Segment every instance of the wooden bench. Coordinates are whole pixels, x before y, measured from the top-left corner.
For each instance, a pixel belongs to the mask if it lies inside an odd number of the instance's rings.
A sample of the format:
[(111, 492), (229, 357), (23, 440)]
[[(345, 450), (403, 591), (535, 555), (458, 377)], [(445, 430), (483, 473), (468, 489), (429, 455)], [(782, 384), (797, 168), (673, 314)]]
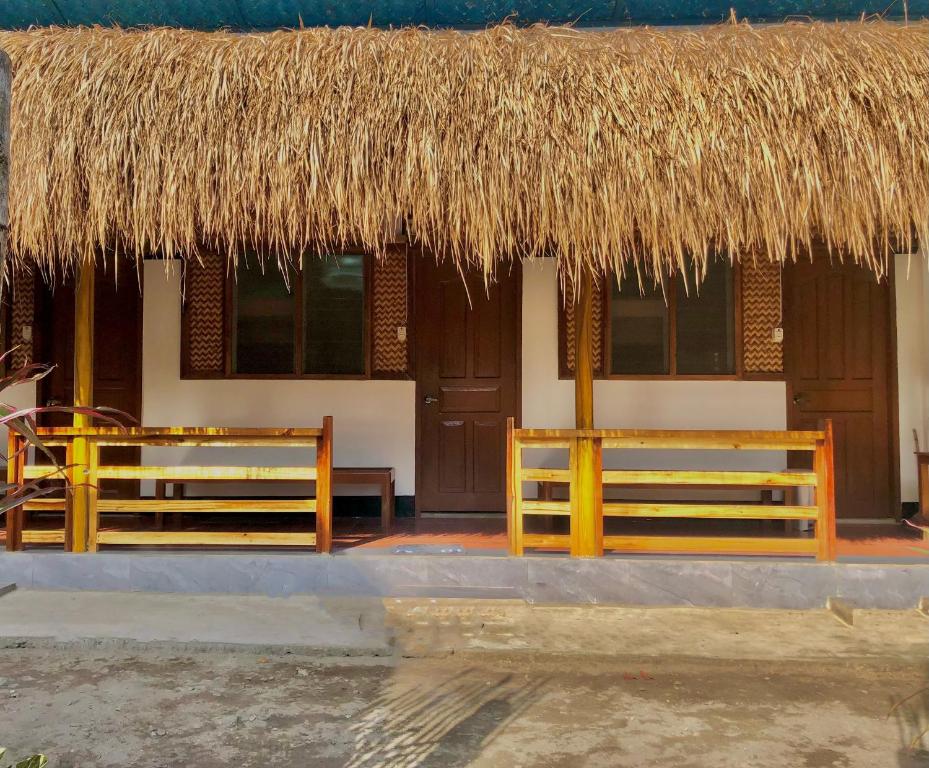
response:
[[(770, 486), (762, 485), (753, 486), (721, 484), (702, 484), (700, 490), (740, 490), (753, 489), (761, 491), (761, 503), (766, 504), (774, 503), (772, 490)], [(558, 486), (567, 488), (568, 483), (560, 481), (541, 481), (537, 482), (538, 490), (538, 500), (554, 501), (554, 488)], [(682, 485), (681, 484), (638, 484), (633, 487), (639, 490), (693, 489), (693, 485)], [(604, 483), (604, 487), (631, 487), (616, 483)]]
[[(332, 471), (332, 485), (346, 485), (378, 486), (380, 490), (381, 508), (381, 529), (384, 534), (389, 532), (395, 517), (395, 471), (393, 467), (334, 467)], [(166, 484), (172, 483), (173, 498), (184, 498), (184, 482), (174, 482), (169, 478), (156, 481), (156, 499), (166, 499)], [(156, 524), (159, 528), (163, 526), (163, 513), (156, 513)], [(182, 515), (175, 512), (174, 523), (178, 526), (182, 521)]]
[(354, 467), (342, 468), (335, 467), (332, 474), (333, 478), (333, 485), (345, 484), (350, 485), (376, 485), (380, 487), (381, 505), (381, 527), (382, 533), (388, 533), (395, 518), (395, 472), (393, 467), (371, 468)]
[[(760, 484), (756, 486), (734, 485), (718, 483), (701, 485), (700, 490), (730, 491), (735, 490), (760, 490), (760, 504), (765, 505), (775, 504), (772, 487)], [(604, 487), (621, 488), (633, 487), (637, 490), (688, 490), (693, 490), (694, 486), (677, 484), (639, 484), (632, 486), (613, 483), (604, 483)], [(555, 501), (554, 490), (556, 486), (564, 488), (568, 488), (568, 483), (559, 481), (540, 481), (537, 483), (538, 493), (537, 498), (541, 501)], [(794, 503), (792, 498), (795, 494), (795, 489), (784, 488), (785, 498), (782, 503), (788, 504)], [(766, 529), (771, 528), (771, 521), (764, 521), (762, 526)]]

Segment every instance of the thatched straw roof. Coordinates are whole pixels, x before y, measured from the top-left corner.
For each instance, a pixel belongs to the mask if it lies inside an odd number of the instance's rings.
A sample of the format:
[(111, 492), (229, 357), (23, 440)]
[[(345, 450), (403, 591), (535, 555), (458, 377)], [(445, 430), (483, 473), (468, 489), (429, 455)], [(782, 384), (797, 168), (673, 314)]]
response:
[(46, 266), (87, 258), (114, 244), (136, 256), (193, 254), (201, 241), (235, 255), (241, 242), (284, 252), (353, 243), (377, 250), (389, 239), (390, 223), (405, 217), (424, 244), (490, 268), (500, 258), (554, 254), (568, 267), (634, 258), (673, 264), (712, 248), (785, 260), (818, 237), (851, 258), (879, 265), (891, 237), (909, 247), (914, 234), (929, 239), (929, 25), (873, 22), (584, 32), (560, 28), (495, 28), (472, 34), (420, 30), (320, 29), (245, 35), (174, 30), (48, 29), (0, 34), (0, 45), (13, 59), (11, 239), (16, 256)]

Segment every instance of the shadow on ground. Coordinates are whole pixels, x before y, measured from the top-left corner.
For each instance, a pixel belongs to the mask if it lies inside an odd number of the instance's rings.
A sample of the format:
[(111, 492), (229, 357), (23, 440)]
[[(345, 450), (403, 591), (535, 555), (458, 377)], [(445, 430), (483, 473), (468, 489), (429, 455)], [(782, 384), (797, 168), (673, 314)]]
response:
[(906, 697), (891, 702), (890, 715), (896, 722), (901, 747), (898, 753), (898, 768), (926, 768), (929, 764), (929, 662), (924, 669), (922, 686)]
[(499, 675), (494, 681), (470, 668), (427, 688), (420, 686), (407, 687), (395, 680), (387, 684), (383, 693), (360, 715), (352, 727), (355, 754), (346, 762), (346, 768), (377, 768), (388, 765), (397, 768), (461, 768), (471, 764), (492, 740), (523, 713), (539, 695), (547, 681), (537, 680), (528, 685), (517, 685), (512, 675)]

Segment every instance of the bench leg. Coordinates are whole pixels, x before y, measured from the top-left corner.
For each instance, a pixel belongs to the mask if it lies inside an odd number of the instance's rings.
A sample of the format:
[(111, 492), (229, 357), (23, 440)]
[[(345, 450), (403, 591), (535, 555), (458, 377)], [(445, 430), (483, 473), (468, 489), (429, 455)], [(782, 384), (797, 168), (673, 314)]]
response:
[[(163, 480), (157, 480), (155, 487), (155, 499), (161, 501), (166, 499), (166, 482)], [(160, 508), (155, 511), (155, 526), (158, 531), (163, 530), (164, 526), (164, 510)]]
[[(172, 497), (175, 499), (183, 499), (185, 494), (185, 488), (183, 483), (174, 482), (172, 489)], [(172, 527), (176, 530), (180, 530), (183, 526), (183, 512), (177, 511), (172, 514)]]
[(382, 482), (381, 495), (381, 529), (383, 534), (389, 534), (394, 516), (395, 482), (391, 479)]
[[(539, 481), (537, 484), (537, 498), (541, 501), (554, 501), (554, 483), (547, 481)], [(555, 529), (555, 517), (551, 515), (547, 515), (542, 518), (542, 530), (551, 532)]]

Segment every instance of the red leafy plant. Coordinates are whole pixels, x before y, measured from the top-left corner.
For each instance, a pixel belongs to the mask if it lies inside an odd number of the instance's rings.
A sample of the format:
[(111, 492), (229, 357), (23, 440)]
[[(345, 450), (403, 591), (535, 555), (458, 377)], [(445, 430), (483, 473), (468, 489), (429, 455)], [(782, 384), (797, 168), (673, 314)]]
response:
[[(7, 463), (16, 460), (20, 454), (32, 448), (41, 453), (48, 459), (53, 469), (44, 475), (21, 484), (0, 483), (0, 513), (4, 513), (29, 501), (61, 490), (60, 486), (47, 481), (53, 478), (58, 481), (66, 478), (67, 466), (61, 464), (55, 453), (47, 446), (38, 433), (37, 416), (53, 413), (84, 415), (120, 427), (135, 420), (130, 416), (116, 409), (58, 405), (15, 408), (4, 401), (6, 393), (18, 386), (36, 383), (53, 371), (53, 366), (37, 363), (29, 363), (0, 377), (0, 424), (23, 438), (16, 454), (4, 457)], [(0, 355), (0, 365), (8, 360), (13, 350)]]

